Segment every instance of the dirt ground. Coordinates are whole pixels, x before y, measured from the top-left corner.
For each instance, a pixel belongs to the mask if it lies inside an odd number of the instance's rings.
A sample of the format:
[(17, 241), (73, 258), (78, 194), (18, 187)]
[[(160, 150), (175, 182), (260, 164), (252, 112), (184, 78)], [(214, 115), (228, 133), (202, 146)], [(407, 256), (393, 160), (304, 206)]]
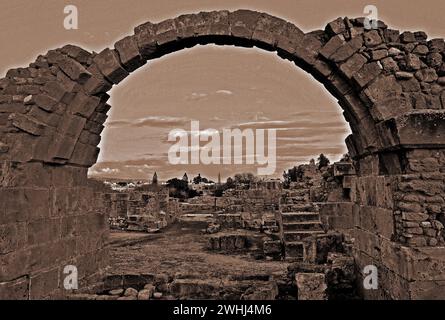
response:
[(172, 276), (180, 274), (202, 279), (226, 279), (236, 276), (284, 274), (287, 272), (287, 263), (280, 261), (255, 260), (253, 256), (247, 252), (235, 254), (223, 254), (206, 250), (207, 236), (201, 232), (208, 225), (203, 219), (177, 222), (158, 233), (148, 234), (121, 232), (111, 232), (111, 268), (110, 273), (115, 274), (151, 273), (156, 274), (166, 273)]

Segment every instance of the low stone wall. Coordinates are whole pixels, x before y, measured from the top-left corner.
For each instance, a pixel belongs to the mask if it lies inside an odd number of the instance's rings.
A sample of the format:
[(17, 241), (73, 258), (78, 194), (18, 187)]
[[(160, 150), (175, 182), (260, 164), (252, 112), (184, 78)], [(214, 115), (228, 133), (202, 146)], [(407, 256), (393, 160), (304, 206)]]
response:
[(148, 226), (146, 227), (159, 229), (175, 221), (179, 214), (180, 208), (177, 199), (169, 198), (168, 189), (157, 188), (157, 190), (147, 191), (116, 192), (103, 194), (103, 199), (106, 210), (109, 212), (112, 226), (117, 225), (121, 225), (122, 221)]

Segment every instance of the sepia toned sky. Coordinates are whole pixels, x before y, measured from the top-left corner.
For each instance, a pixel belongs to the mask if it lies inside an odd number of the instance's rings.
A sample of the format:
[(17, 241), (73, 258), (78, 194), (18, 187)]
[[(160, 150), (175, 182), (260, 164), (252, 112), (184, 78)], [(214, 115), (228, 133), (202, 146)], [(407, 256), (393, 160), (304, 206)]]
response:
[[(172, 144), (166, 140), (170, 130), (177, 128), (190, 130), (190, 120), (199, 120), (201, 130), (231, 128), (277, 128), (277, 177), (286, 168), (308, 160), (322, 152), (335, 161), (345, 152), (344, 139), (349, 133), (349, 129), (341, 114), (341, 110), (325, 89), (309, 76), (289, 62), (282, 60), (273, 53), (230, 47), (200, 46), (166, 56), (151, 62), (134, 73), (111, 91), (111, 109), (100, 147), (99, 163), (90, 170), (91, 174), (110, 177), (149, 178), (156, 170), (161, 180), (180, 175), (186, 170), (190, 176), (198, 173), (215, 178), (219, 172), (225, 177), (241, 171), (256, 172), (256, 166), (248, 165), (202, 166), (174, 166), (168, 163), (167, 152)], [(444, 24), (445, 0), (410, 1), (400, 0), (363, 1), (359, 0), (275, 0), (165, 0), (161, 1), (149, 0), (1, 0), (0, 5), (0, 78), (12, 67), (26, 66), (40, 54), (68, 43), (76, 44), (90, 51), (98, 52), (131, 33), (135, 26), (147, 21), (156, 22), (182, 14), (210, 10), (245, 8), (267, 12), (292, 22), (305, 32), (324, 28), (326, 23), (340, 16), (362, 17), (364, 6), (371, 4), (378, 8), (380, 18), (392, 28), (415, 31), (420, 30), (426, 31), (430, 38), (444, 36)], [(63, 29), (64, 7), (71, 4), (76, 5), (79, 11), (79, 30), (67, 30)]]

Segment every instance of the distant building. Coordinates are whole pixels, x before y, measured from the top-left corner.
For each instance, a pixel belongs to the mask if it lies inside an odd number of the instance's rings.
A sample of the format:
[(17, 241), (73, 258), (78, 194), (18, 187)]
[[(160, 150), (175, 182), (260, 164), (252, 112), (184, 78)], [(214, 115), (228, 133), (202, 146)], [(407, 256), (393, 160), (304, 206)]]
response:
[(158, 177), (156, 172), (155, 172), (152, 179), (152, 184), (158, 184)]

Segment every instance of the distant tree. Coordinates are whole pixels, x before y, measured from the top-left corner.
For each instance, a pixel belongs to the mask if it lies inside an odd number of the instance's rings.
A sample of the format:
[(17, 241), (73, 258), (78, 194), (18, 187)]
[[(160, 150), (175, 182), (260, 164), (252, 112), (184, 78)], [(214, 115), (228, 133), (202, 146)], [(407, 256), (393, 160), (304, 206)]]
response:
[(295, 182), (299, 181), (303, 178), (304, 174), (304, 172), (302, 166), (294, 166), (293, 168), (289, 169), (288, 168), (287, 174), (285, 171), (283, 174), (284, 180), (285, 178), (285, 183), (290, 184), (290, 182)]
[(199, 193), (198, 192), (194, 190), (189, 188), (188, 183), (188, 182), (183, 179), (179, 179), (175, 178), (167, 181), (167, 186), (169, 189), (169, 195), (172, 197), (181, 199), (192, 198), (199, 195)]
[(228, 177), (225, 184), (224, 185), (224, 189), (232, 189), (236, 187), (234, 186), (236, 186), (233, 178), (229, 177)]
[(324, 167), (326, 167), (330, 164), (330, 160), (323, 154), (320, 154), (320, 155), (317, 160), (318, 169), (320, 169)]
[(349, 162), (351, 161), (351, 157), (350, 157), (349, 153), (345, 153), (341, 159), (340, 161), (345, 162)]
[(251, 173), (242, 173), (238, 174), (235, 174), (234, 179), (235, 184), (237, 185), (255, 183), (253, 182), (257, 182), (257, 178)]
[(203, 179), (199, 173), (198, 176), (197, 176), (193, 178), (193, 182), (194, 184), (198, 184), (202, 182)]

